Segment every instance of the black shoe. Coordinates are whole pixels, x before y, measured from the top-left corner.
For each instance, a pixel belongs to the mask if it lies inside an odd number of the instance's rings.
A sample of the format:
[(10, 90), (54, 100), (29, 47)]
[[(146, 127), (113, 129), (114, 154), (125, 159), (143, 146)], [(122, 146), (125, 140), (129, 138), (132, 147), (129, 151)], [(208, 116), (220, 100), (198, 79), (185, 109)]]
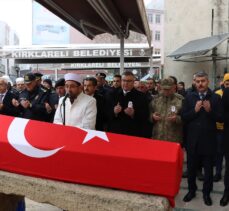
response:
[(229, 200), (229, 194), (224, 194), (220, 201), (220, 206), (226, 206), (228, 204)]
[(188, 176), (188, 171), (187, 170), (183, 172), (182, 178), (187, 178)]
[(202, 172), (197, 172), (197, 177), (199, 181), (203, 181), (204, 179), (204, 174), (203, 176)]
[(192, 200), (196, 195), (195, 192), (193, 192), (190, 191), (184, 196), (183, 200), (184, 202), (188, 202)]
[(203, 195), (203, 198), (205, 205), (210, 206), (212, 205), (212, 200), (210, 196), (211, 195)]
[(213, 178), (213, 180), (214, 182), (218, 182), (222, 179), (221, 174), (215, 174)]

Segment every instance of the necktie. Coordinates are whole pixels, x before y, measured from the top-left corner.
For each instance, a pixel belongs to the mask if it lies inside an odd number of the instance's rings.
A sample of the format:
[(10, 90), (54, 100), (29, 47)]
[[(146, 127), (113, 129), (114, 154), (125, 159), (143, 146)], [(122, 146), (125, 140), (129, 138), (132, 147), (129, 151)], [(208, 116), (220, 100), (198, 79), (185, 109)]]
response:
[(200, 99), (203, 100), (204, 100), (205, 96), (202, 92), (200, 95)]
[(4, 95), (2, 94), (0, 94), (0, 103), (4, 102), (3, 101), (3, 99)]

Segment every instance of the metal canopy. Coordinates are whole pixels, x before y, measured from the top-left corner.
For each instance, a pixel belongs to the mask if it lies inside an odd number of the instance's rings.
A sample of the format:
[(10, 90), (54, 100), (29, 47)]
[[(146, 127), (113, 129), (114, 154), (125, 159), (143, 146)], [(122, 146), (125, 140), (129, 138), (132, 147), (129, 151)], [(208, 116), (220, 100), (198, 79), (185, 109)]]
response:
[(130, 30), (146, 35), (148, 40), (149, 45), (151, 46), (151, 35), (146, 14), (143, 0), (79, 0), (35, 0), (45, 7), (68, 23), (85, 35), (89, 38), (92, 39), (97, 35), (104, 33), (108, 33), (113, 35), (117, 35), (119, 38), (123, 37), (128, 38)]
[[(178, 61), (190, 61), (188, 60), (177, 60), (181, 57), (186, 56), (192, 56), (192, 59), (197, 57), (200, 58), (206, 55), (207, 53), (215, 48), (224, 41), (228, 39), (229, 37), (229, 33), (224, 34), (218, 35), (217, 35), (200, 39), (194, 40), (187, 43), (170, 54), (169, 53), (168, 57), (173, 57)], [(209, 57), (213, 57), (218, 55), (212, 55)], [(208, 61), (210, 60), (206, 60), (204, 61)]]
[(147, 18), (144, 4), (143, 0), (76, 0), (35, 0), (55, 14), (71, 25), (92, 40), (96, 35), (107, 33), (114, 35), (117, 35), (120, 40), (120, 48), (121, 52), (120, 57), (120, 75), (124, 70), (124, 38), (128, 38), (130, 30), (146, 35), (150, 48), (151, 46), (151, 34)]

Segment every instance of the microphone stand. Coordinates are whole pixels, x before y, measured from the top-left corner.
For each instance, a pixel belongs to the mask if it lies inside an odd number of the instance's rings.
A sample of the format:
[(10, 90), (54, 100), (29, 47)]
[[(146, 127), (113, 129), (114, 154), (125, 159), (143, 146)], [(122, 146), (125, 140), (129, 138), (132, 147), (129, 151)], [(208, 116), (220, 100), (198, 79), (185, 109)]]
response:
[(65, 121), (66, 115), (66, 108), (65, 110), (66, 106), (66, 102), (65, 104), (67, 97), (69, 97), (69, 94), (67, 93), (64, 98), (63, 101), (63, 125), (67, 124), (66, 123), (66, 119)]

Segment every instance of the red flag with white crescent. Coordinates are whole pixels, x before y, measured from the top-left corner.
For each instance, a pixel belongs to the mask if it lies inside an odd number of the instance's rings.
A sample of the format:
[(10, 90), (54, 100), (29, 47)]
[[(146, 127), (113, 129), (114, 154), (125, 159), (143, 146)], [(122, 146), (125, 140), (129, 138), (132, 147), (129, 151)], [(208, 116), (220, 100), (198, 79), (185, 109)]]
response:
[(109, 133), (59, 125), (31, 120), (0, 115), (0, 169), (16, 173), (33, 176), (71, 182), (108, 187), (153, 194), (160, 195), (168, 197), (172, 205), (174, 205), (174, 198), (178, 192), (182, 174), (183, 153), (179, 144), (136, 137)]

